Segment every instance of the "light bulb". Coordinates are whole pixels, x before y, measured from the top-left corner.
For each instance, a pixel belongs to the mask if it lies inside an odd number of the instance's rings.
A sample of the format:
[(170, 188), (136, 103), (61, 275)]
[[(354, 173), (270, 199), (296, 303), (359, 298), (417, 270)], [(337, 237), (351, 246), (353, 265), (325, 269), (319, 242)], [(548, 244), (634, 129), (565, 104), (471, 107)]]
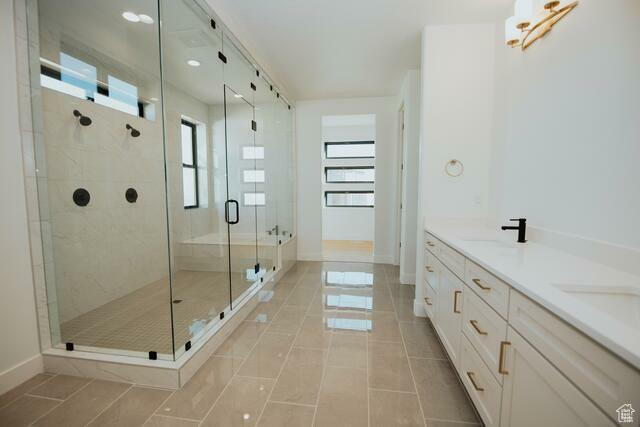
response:
[(154, 22), (153, 18), (145, 14), (140, 14), (138, 15), (140, 22), (141, 22), (145, 24), (153, 24)]
[(136, 14), (132, 12), (128, 11), (126, 11), (122, 13), (122, 17), (127, 21), (135, 23), (140, 22), (140, 17)]
[(512, 16), (505, 21), (505, 41), (507, 45), (513, 46), (519, 43), (521, 35), (521, 31), (516, 27), (516, 22), (517, 20), (515, 16)]

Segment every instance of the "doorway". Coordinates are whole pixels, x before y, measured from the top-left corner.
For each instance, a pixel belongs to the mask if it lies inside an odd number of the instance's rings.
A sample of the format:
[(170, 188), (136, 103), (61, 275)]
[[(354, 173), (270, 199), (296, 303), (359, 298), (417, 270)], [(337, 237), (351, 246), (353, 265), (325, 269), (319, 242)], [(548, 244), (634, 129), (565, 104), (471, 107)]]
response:
[(375, 186), (376, 118), (374, 114), (322, 116), (322, 173), (320, 178), (322, 183), (322, 222), (323, 260), (330, 261), (373, 262), (375, 234)]

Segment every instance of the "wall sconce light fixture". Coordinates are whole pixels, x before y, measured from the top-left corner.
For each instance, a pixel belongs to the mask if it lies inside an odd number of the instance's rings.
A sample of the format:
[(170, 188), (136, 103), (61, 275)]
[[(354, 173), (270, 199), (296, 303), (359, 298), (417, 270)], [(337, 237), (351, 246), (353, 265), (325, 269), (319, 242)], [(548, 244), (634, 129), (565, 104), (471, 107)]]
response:
[(549, 32), (550, 32), (554, 25), (563, 18), (578, 5), (579, 1), (563, 0), (516, 0), (515, 5), (514, 15), (506, 20), (505, 25), (505, 43), (512, 48), (519, 47), (524, 51), (535, 42)]

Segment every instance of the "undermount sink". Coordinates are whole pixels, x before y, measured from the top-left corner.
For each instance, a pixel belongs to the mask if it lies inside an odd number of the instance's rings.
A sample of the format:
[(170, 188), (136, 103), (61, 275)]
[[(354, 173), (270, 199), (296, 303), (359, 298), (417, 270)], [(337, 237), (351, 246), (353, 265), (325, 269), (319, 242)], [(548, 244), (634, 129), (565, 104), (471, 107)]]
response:
[(554, 287), (581, 302), (627, 325), (640, 330), (640, 287), (626, 286), (607, 286), (585, 285), (572, 285), (556, 284)]

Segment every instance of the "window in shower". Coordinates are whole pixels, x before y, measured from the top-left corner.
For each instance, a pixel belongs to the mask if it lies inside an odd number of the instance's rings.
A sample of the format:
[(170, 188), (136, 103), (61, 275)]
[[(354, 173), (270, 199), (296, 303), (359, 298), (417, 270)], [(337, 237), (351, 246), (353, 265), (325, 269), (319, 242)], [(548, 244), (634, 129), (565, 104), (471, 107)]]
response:
[(142, 101), (138, 93), (138, 87), (108, 74), (106, 82), (98, 80), (99, 70), (94, 66), (61, 51), (59, 59), (59, 63), (41, 58), (40, 82), (43, 87), (96, 103), (128, 114), (154, 120), (155, 116), (154, 107), (152, 103)]
[(258, 169), (248, 169), (243, 171), (243, 183), (265, 183), (265, 171)]
[(199, 208), (198, 173), (197, 138), (196, 125), (182, 118), (181, 123), (181, 139), (182, 153), (183, 175), (183, 204), (185, 209)]
[(260, 160), (264, 159), (264, 146), (242, 146), (242, 160)]
[(243, 198), (244, 206), (265, 206), (266, 202), (265, 192), (247, 192), (243, 194)]

